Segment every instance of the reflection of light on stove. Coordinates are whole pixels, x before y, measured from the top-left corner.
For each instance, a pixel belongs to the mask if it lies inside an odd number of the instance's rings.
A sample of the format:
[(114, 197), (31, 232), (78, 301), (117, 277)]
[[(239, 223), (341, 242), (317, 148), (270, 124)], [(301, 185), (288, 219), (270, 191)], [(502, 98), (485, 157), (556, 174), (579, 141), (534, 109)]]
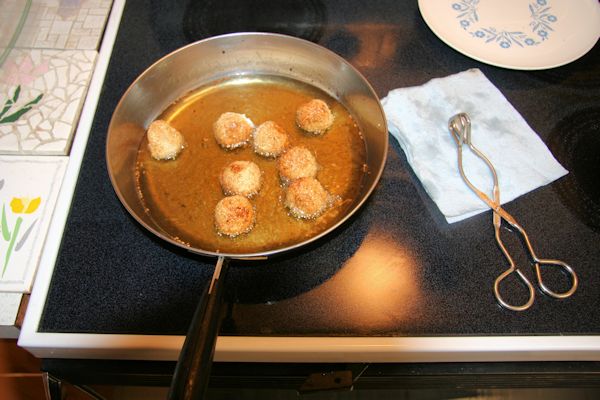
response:
[(360, 40), (360, 51), (350, 61), (355, 65), (359, 67), (374, 67), (379, 65), (387, 60), (393, 60), (397, 49), (397, 45), (396, 32), (398, 28), (392, 25), (378, 24), (354, 24), (348, 26), (348, 30)]
[(415, 264), (410, 255), (396, 243), (384, 237), (374, 237), (370, 235), (365, 240), (357, 252), (346, 264), (332, 280), (333, 288), (337, 295), (328, 297), (336, 302), (342, 318), (350, 319), (353, 324), (374, 328), (382, 328), (396, 326), (398, 322), (413, 314), (419, 301), (419, 291), (415, 270)]
[[(356, 252), (334, 276), (312, 290), (282, 301), (269, 304), (271, 310), (264, 315), (263, 305), (238, 305), (236, 319), (237, 324), (247, 323), (264, 334), (272, 334), (263, 327), (281, 324), (280, 320), (285, 321), (285, 325), (294, 327), (296, 334), (302, 334), (305, 328), (311, 335), (317, 332), (334, 330), (338, 332), (350, 331), (354, 334), (374, 334), (398, 331), (423, 317), (419, 311), (423, 300), (420, 284), (420, 277), (416, 262), (408, 247), (404, 247), (395, 240), (383, 232), (373, 229), (365, 238)], [(260, 322), (256, 319), (260, 314)]]

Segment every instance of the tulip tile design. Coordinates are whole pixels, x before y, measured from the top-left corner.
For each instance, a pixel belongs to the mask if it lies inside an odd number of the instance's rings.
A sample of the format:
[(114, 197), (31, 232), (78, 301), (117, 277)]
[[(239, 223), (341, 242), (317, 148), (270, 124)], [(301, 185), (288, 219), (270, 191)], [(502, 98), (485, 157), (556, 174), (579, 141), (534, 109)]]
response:
[(31, 289), (34, 274), (38, 264), (50, 221), (56, 205), (56, 201), (66, 168), (68, 157), (0, 156), (0, 291), (27, 292)]

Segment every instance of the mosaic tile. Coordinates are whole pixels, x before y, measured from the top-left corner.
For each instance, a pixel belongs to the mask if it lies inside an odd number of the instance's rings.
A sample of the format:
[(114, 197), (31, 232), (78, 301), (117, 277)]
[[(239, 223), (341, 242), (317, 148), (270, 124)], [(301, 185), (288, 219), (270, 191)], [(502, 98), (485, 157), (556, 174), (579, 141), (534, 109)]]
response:
[(12, 325), (15, 323), (19, 308), (21, 300), (23, 295), (20, 293), (0, 293), (0, 325)]
[[(20, 18), (24, 11), (24, 1), (7, 0), (1, 3), (0, 20), (0, 47), (11, 47), (11, 41), (18, 39)], [(23, 16), (24, 20), (27, 16), (26, 14)], [(13, 47), (16, 42), (12, 42)]]
[(52, 215), (56, 205), (56, 201), (68, 161), (68, 157), (57, 156), (51, 157), (21, 156), (0, 156), (0, 292), (29, 292), (39, 261)]
[(97, 52), (89, 50), (67, 50), (13, 49), (0, 70), (0, 154), (67, 155), (91, 77)]
[(0, 292), (0, 338), (18, 338), (20, 330), (16, 325), (20, 306), (23, 296), (21, 293), (4, 293)]
[(8, 41), (17, 26), (20, 16), (24, 14), (26, 18), (13, 47), (91, 50), (97, 50), (112, 3), (112, 0), (3, 0), (0, 21), (2, 25), (1, 32), (0, 46), (8, 46)]

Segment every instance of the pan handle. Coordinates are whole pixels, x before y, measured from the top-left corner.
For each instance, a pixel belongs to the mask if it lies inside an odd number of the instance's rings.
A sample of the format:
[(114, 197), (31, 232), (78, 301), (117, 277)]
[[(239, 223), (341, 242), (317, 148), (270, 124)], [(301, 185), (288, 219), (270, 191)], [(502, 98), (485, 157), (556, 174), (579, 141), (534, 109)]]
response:
[(221, 322), (221, 306), (223, 302), (224, 282), (228, 267), (228, 260), (219, 256), (211, 282), (204, 289), (188, 330), (174, 374), (168, 396), (169, 400), (192, 399), (203, 399), (208, 385), (216, 341)]

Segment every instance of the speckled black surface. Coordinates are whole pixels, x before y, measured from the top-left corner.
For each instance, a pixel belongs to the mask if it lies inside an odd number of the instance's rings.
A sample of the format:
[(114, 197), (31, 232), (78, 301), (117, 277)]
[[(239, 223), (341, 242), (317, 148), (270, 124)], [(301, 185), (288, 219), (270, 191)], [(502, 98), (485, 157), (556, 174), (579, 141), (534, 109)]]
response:
[[(518, 314), (499, 308), (492, 294), (492, 282), (505, 266), (495, 242), (489, 212), (449, 226), (417, 181), (398, 145), (391, 139), (387, 165), (379, 186), (362, 210), (333, 234), (303, 250), (261, 263), (235, 263), (228, 276), (228, 311), (222, 335), (377, 335), (600, 334), (600, 233), (584, 223), (557, 192), (555, 183), (525, 195), (505, 206), (529, 232), (539, 255), (567, 260), (580, 276), (580, 286), (574, 297), (560, 302), (540, 294), (531, 310)], [(90, 137), (39, 330), (46, 332), (184, 334), (200, 293), (212, 274), (214, 260), (186, 253), (151, 236), (131, 218), (116, 198), (107, 175), (104, 157), (105, 135), (112, 111), (129, 84), (156, 59), (187, 43), (182, 27), (185, 1), (129, 0), (126, 7)], [(487, 75), (545, 141), (559, 122), (578, 110), (597, 107), (600, 91), (598, 84), (599, 47), (572, 65), (544, 73), (507, 70), (482, 64), (458, 53), (441, 42), (423, 22), (414, 0), (369, 2), (347, 1), (324, 1), (320, 16), (325, 22), (318, 42), (346, 58), (364, 74), (382, 98), (392, 88), (421, 84), (430, 79), (477, 67)], [(531, 278), (532, 269), (524, 269)]]

